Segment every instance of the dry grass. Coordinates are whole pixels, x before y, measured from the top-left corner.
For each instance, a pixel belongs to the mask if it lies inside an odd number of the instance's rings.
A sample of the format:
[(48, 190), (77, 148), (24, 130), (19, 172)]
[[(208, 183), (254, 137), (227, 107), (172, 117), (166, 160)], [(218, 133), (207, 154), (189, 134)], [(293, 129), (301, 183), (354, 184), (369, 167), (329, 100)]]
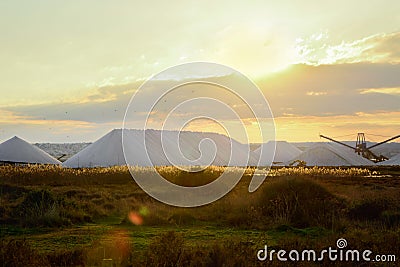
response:
[[(89, 183), (96, 184), (116, 184), (128, 182), (131, 178), (128, 167), (124, 166), (119, 166), (103, 168), (87, 168), (75, 169), (49, 165), (45, 166), (41, 165), (15, 166), (0, 166), (0, 175), (2, 183), (7, 183), (27, 185), (35, 185), (39, 184), (52, 185), (84, 185)], [(289, 168), (283, 167), (284, 168), (259, 169), (258, 172), (272, 177), (281, 176), (323, 176), (346, 177), (363, 177), (377, 175), (378, 173), (365, 168), (348, 168), (302, 167), (293, 167)], [(240, 173), (244, 172), (245, 177), (252, 176), (256, 168), (249, 167), (245, 169), (238, 167), (227, 167), (211, 166), (202, 171), (188, 173), (175, 167), (169, 166), (164, 167), (157, 167), (157, 172), (165, 178), (173, 181), (182, 176), (188, 179), (195, 179), (198, 177), (205, 181), (211, 181), (218, 177), (225, 171), (232, 173)], [(142, 175), (146, 175), (152, 171), (152, 168), (146, 167), (131, 167), (132, 172)]]
[[(163, 229), (191, 227), (197, 231), (208, 224), (223, 229), (253, 229), (274, 235), (274, 247), (300, 248), (310, 242), (316, 248), (332, 245), (337, 238), (344, 236), (356, 247), (381, 249), (382, 253), (391, 252), (390, 245), (399, 247), (400, 205), (400, 179), (396, 169), (393, 175), (389, 169), (341, 168), (274, 168), (269, 171), (266, 181), (255, 193), (248, 193), (248, 186), (255, 168), (229, 168), (230, 172), (244, 172), (244, 176), (236, 187), (223, 198), (212, 204), (194, 209), (171, 207), (155, 201), (142, 191), (132, 178), (127, 167), (96, 168), (90, 169), (70, 169), (48, 166), (29, 166), (25, 167), (1, 166), (0, 171), (0, 218), (3, 228), (22, 227), (35, 229), (45, 227), (47, 231), (57, 233), (61, 227), (83, 227), (87, 221), (101, 226), (101, 221), (116, 218), (114, 227), (128, 229), (124, 237), (128, 240), (124, 246), (124, 254), (117, 260), (121, 266), (233, 266), (257, 266), (253, 253), (260, 244), (244, 235), (230, 240), (210, 236), (210, 241), (200, 245), (188, 242), (184, 234), (171, 233), (161, 234)], [(97, 265), (99, 251), (86, 248), (64, 248), (53, 253), (36, 251), (34, 242), (19, 243), (20, 237), (2, 233), (1, 257), (13, 266), (19, 256), (42, 266), (68, 266), (71, 262)], [(227, 169), (223, 167), (210, 167), (199, 173), (187, 173), (174, 167), (158, 167), (158, 172), (168, 180), (185, 186), (194, 186), (212, 181)], [(129, 246), (129, 226), (133, 227), (128, 217), (131, 212), (141, 217), (143, 225), (162, 229), (141, 251)], [(146, 168), (133, 168), (137, 173), (146, 174), (151, 170)], [(163, 249), (175, 257), (166, 263)], [(152, 250), (160, 250), (159, 256), (150, 254)]]

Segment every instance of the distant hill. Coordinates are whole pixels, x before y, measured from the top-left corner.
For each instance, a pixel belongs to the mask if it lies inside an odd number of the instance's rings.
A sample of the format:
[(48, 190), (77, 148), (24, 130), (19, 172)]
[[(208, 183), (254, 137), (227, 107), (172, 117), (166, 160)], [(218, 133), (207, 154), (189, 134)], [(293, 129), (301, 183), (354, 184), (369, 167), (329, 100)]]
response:
[(66, 160), (80, 151), (92, 143), (35, 143), (37, 144), (33, 144), (38, 147), (54, 157), (57, 158), (61, 157), (63, 155), (67, 155), (60, 159), (60, 161), (64, 161)]

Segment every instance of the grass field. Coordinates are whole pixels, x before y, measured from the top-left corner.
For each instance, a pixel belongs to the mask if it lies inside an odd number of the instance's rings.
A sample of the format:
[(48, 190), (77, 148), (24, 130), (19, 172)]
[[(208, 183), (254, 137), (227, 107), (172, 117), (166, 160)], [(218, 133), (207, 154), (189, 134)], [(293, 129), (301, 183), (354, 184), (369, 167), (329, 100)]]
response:
[[(176, 208), (161, 203), (146, 195), (136, 184), (125, 167), (82, 169), (65, 169), (58, 167), (46, 167), (30, 166), (25, 167), (1, 166), (0, 171), (0, 209), (1, 231), (0, 262), (5, 266), (280, 266), (278, 260), (261, 262), (257, 260), (257, 251), (266, 245), (273, 249), (310, 249), (321, 250), (330, 246), (334, 247), (338, 238), (345, 238), (350, 249), (370, 249), (375, 254), (393, 254), (400, 258), (400, 168), (390, 167), (365, 169), (361, 168), (280, 168), (272, 169), (263, 185), (254, 193), (248, 193), (247, 189), (254, 169), (247, 169), (239, 184), (228, 194), (217, 202), (198, 208)], [(207, 183), (217, 178), (225, 169), (220, 167), (211, 167), (199, 173), (187, 173), (171, 167), (161, 167), (157, 170), (167, 179), (177, 184), (188, 186), (194, 186)], [(353, 266), (355, 262), (332, 262), (325, 260), (314, 265), (337, 266)], [(296, 266), (309, 266), (311, 262), (292, 262)], [(138, 172), (147, 172), (146, 168), (137, 168)], [(397, 266), (393, 262), (386, 266)]]

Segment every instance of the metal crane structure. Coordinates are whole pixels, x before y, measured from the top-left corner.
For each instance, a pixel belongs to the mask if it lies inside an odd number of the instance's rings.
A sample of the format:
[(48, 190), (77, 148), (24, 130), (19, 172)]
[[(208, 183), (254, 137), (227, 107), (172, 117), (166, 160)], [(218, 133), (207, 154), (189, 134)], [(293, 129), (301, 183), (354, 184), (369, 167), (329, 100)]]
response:
[(400, 135), (395, 136), (381, 142), (375, 144), (369, 147), (367, 147), (366, 139), (365, 137), (365, 133), (358, 133), (357, 135), (357, 139), (355, 147), (349, 145), (326, 136), (322, 135), (320, 135), (320, 137), (331, 141), (347, 147), (353, 150), (358, 154), (376, 163), (377, 162), (381, 162), (387, 160), (388, 160), (388, 158), (382, 155), (377, 155), (372, 152), (371, 149), (375, 147), (379, 146), (395, 139), (400, 138)]

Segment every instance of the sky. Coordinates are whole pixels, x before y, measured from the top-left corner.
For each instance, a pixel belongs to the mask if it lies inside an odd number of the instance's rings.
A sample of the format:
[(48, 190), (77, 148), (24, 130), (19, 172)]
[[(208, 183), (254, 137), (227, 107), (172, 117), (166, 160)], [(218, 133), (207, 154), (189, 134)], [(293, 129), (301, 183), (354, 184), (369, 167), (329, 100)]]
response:
[[(130, 99), (143, 82), (166, 68), (187, 62), (208, 61), (230, 66), (250, 78), (262, 91), (269, 103), (275, 118), (276, 139), (292, 141), (318, 141), (320, 132), (333, 137), (364, 132), (373, 134), (378, 141), (400, 133), (400, 15), (400, 1), (331, 1), (322, 4), (318, 1), (92, 1), (60, 1), (50, 0), (28, 1), (2, 0), (0, 7), (0, 142), (17, 135), (31, 142), (79, 142), (94, 141), (113, 128), (121, 128), (125, 110)], [(199, 121), (190, 125), (191, 130), (221, 131), (214, 122)], [(258, 137), (250, 133), (250, 142), (260, 142)]]

